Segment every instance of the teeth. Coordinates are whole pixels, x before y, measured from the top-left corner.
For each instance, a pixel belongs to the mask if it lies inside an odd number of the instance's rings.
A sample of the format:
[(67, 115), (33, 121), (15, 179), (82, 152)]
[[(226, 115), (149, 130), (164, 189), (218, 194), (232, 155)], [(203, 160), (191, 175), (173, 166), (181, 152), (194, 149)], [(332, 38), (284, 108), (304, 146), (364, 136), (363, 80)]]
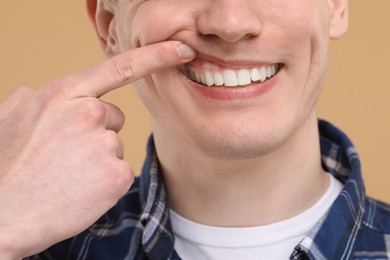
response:
[(233, 70), (227, 69), (229, 70), (225, 70), (224, 75), (224, 85), (227, 87), (231, 87), (238, 86), (238, 80), (236, 74)]
[(270, 66), (271, 68), (271, 75), (275, 75), (276, 73), (276, 68), (277, 70), (276, 66)]
[(248, 69), (241, 69), (238, 73), (238, 84), (241, 86), (247, 85), (251, 83), (251, 77), (250, 73)]
[(206, 84), (207, 86), (211, 86), (214, 85), (214, 77), (210, 74), (212, 73), (206, 73), (205, 76), (206, 80)]
[(254, 81), (259, 81), (261, 79), (259, 69), (255, 68), (254, 67), (251, 71), (251, 80)]
[(263, 66), (258, 68), (244, 69), (236, 70), (228, 69), (222, 72), (218, 72), (214, 73), (207, 71), (203, 72), (203, 73), (191, 71), (191, 70), (187, 68), (188, 70), (187, 76), (192, 80), (202, 84), (209, 87), (214, 86), (218, 86), (233, 87), (249, 85), (253, 82), (263, 82), (268, 79), (273, 77), (279, 70), (279, 65), (275, 64), (273, 65)]
[(268, 78), (272, 76), (272, 71), (271, 66), (267, 66), (266, 71), (266, 75)]
[(219, 73), (216, 73), (214, 77), (214, 82), (216, 86), (222, 86), (224, 84), (224, 80), (223, 76)]
[(201, 75), (199, 73), (195, 73), (195, 78), (196, 82), (201, 83)]
[(205, 85), (206, 85), (206, 76), (203, 74), (201, 74), (201, 83)]
[(265, 67), (261, 67), (259, 70), (260, 76), (260, 81), (265, 81), (266, 77), (266, 69)]

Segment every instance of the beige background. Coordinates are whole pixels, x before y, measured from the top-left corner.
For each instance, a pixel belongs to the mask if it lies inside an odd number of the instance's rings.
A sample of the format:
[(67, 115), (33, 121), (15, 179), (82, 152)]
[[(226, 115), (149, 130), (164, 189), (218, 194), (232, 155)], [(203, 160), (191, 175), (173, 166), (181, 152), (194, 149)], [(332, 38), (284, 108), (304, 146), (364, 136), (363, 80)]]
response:
[[(390, 141), (390, 123), (389, 119), (390, 103), (390, 86), (388, 82), (390, 53), (390, 0), (353, 0), (351, 4), (350, 32), (341, 40), (332, 43), (329, 75), (324, 92), (319, 103), (319, 113), (320, 117), (330, 120), (349, 134), (360, 152), (363, 163), (364, 176), (369, 194), (384, 201), (390, 202), (390, 170), (388, 165)], [(103, 59), (92, 29), (85, 14), (84, 0), (55, 1), (49, 0), (28, 1), (0, 0), (0, 24), (2, 33), (0, 47), (0, 99), (4, 98), (17, 86), (26, 84), (38, 89), (56, 78), (95, 64)], [(144, 155), (145, 142), (150, 132), (149, 124), (146, 112), (136, 97), (131, 87), (126, 87), (108, 95), (105, 99), (117, 104), (126, 112), (127, 120), (121, 136), (125, 144), (126, 158), (138, 173), (140, 170)]]

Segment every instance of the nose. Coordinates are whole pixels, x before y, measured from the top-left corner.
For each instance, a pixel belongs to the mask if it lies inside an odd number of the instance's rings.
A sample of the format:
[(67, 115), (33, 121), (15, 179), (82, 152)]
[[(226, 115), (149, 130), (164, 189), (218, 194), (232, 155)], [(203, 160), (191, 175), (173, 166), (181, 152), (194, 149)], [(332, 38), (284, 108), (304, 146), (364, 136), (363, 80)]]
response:
[(256, 8), (255, 1), (249, 0), (211, 0), (209, 3), (208, 8), (197, 17), (197, 24), (198, 30), (201, 34), (209, 36), (211, 35), (216, 36), (227, 42), (233, 43), (245, 38), (256, 36), (260, 35), (262, 28), (260, 17)]

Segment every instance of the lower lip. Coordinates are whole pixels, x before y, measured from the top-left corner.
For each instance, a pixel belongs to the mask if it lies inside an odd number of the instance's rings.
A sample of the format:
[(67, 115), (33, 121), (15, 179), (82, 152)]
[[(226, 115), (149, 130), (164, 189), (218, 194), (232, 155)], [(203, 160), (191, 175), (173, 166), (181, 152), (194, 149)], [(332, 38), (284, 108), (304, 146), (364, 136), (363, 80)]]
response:
[(202, 85), (190, 80), (183, 74), (184, 78), (189, 82), (190, 86), (203, 96), (211, 99), (220, 100), (231, 101), (242, 100), (246, 99), (257, 98), (266, 94), (270, 90), (274, 87), (279, 79), (280, 75), (284, 68), (281, 68), (277, 74), (271, 78), (264, 82), (260, 83), (253, 83), (249, 85), (244, 86), (232, 87), (209, 87)]

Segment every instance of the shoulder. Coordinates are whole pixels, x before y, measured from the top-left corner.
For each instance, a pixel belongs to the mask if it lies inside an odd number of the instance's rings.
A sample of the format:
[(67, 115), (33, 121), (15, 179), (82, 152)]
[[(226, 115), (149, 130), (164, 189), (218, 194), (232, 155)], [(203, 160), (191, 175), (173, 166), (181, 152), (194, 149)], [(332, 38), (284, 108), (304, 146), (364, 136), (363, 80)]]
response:
[(354, 259), (388, 259), (390, 256), (390, 205), (371, 198), (365, 198), (364, 215), (360, 226), (360, 230), (355, 230), (358, 234), (356, 237), (354, 249)]
[(365, 210), (362, 224), (368, 228), (386, 234), (390, 235), (390, 205), (386, 203), (376, 200), (372, 198), (368, 197), (365, 201)]
[(142, 211), (142, 208), (140, 200), (140, 188), (139, 183), (140, 179), (135, 177), (134, 183), (126, 194), (118, 201), (116, 205), (102, 216), (94, 225), (105, 224), (108, 222), (112, 222), (112, 220), (118, 220), (129, 217), (133, 218), (138, 219)]

